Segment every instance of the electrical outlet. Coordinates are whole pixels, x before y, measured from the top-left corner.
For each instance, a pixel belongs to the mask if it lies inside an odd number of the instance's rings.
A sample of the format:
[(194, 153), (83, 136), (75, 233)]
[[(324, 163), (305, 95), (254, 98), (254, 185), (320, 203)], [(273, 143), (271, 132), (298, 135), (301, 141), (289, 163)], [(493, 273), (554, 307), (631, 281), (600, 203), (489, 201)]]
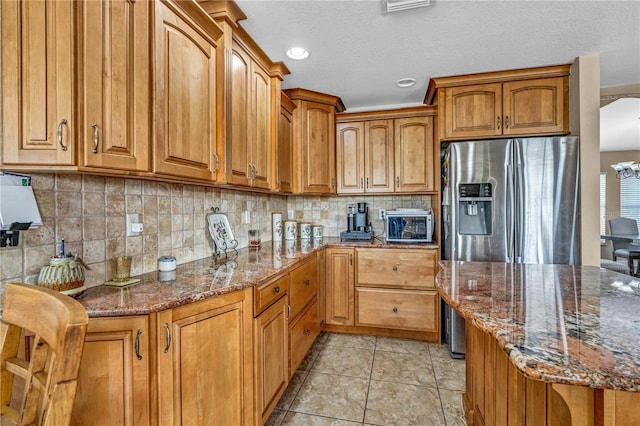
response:
[(126, 236), (134, 236), (141, 235), (143, 228), (143, 226), (139, 219), (139, 214), (126, 214)]
[(379, 213), (378, 218), (382, 220), (384, 220), (385, 219), (386, 211), (385, 209), (379, 209), (378, 212)]
[(251, 220), (251, 212), (249, 211), (244, 211), (242, 215), (242, 223), (245, 224), (249, 224)]

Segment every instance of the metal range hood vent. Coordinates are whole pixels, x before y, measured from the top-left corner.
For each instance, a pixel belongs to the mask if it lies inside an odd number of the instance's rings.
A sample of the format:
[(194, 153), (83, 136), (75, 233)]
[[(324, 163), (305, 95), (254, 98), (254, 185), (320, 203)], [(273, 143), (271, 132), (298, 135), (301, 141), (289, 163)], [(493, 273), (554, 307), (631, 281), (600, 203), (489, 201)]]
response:
[(430, 0), (382, 0), (382, 12), (383, 14), (401, 11), (411, 9), (428, 6), (430, 5)]

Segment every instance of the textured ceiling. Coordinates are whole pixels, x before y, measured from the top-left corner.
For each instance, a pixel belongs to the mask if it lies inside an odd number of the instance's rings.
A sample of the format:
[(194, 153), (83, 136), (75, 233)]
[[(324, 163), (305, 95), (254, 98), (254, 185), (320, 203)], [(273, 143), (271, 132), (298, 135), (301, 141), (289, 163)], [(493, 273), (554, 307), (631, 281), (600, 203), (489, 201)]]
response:
[[(377, 0), (345, 0), (339, 1), (317, 0), (237, 0), (238, 4), (248, 17), (240, 23), (273, 61), (284, 61), (292, 73), (284, 78), (283, 88), (300, 87), (340, 96), (349, 111), (422, 104), (429, 78), (434, 77), (558, 64), (571, 63), (577, 56), (599, 54), (601, 66), (601, 87), (640, 83), (640, 1), (474, 1), (432, 0), (428, 7), (386, 14), (381, 13), (381, 3)], [(310, 57), (303, 61), (295, 61), (285, 57), (285, 51), (294, 46), (302, 46), (310, 50)], [(416, 86), (402, 89), (395, 87), (395, 80), (409, 77), (416, 78)]]

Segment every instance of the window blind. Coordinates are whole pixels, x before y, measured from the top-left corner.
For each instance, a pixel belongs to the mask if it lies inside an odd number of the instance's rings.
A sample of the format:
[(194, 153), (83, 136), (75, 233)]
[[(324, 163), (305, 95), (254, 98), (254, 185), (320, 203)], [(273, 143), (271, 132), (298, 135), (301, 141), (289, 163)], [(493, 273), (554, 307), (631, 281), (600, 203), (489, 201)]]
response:
[(620, 184), (620, 214), (622, 217), (626, 217), (634, 219), (640, 224), (640, 179), (632, 178), (621, 179)]
[(606, 172), (601, 172), (600, 175), (600, 199), (599, 197), (600, 203), (600, 235), (606, 234)]

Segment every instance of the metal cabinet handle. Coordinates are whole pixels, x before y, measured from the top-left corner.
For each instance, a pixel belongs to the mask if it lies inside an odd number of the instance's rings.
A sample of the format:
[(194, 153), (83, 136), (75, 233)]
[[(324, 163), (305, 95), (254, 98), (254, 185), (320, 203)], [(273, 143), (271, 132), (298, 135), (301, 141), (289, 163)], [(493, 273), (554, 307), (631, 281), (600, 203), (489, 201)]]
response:
[(510, 125), (510, 121), (509, 116), (506, 116), (505, 119), (505, 128), (508, 129)]
[(360, 188), (363, 188), (363, 178), (360, 178)]
[(164, 353), (166, 353), (168, 352), (170, 347), (171, 341), (170, 327), (169, 327), (168, 323), (164, 323), (164, 327), (166, 331), (166, 345), (164, 349)]
[(349, 254), (349, 259), (350, 265), (353, 265), (353, 254)]
[(218, 154), (215, 152), (212, 153), (212, 154), (214, 158), (214, 168), (213, 173), (218, 172), (220, 165), (220, 160)]
[(253, 172), (253, 177), (254, 181), (256, 177), (258, 173), (258, 171), (257, 166), (254, 164), (252, 164)]
[(62, 126), (67, 124), (68, 123), (67, 119), (63, 118), (59, 123), (57, 130), (57, 134), (58, 142), (61, 147), (63, 151), (67, 151), (68, 147), (63, 143), (63, 131)]
[(289, 303), (285, 303), (285, 307), (286, 306), (288, 311), (286, 319), (288, 321), (290, 319), (291, 315), (291, 305), (290, 307)]
[(399, 176), (397, 176), (396, 181), (396, 187), (399, 187), (400, 185), (400, 180)]
[(369, 177), (367, 177), (366, 180), (366, 188), (368, 189), (370, 187), (369, 184)]
[(140, 354), (140, 336), (141, 336), (143, 332), (140, 328), (139, 330), (138, 328), (136, 336), (135, 345), (134, 344), (136, 356), (138, 360), (142, 360), (142, 356)]
[(499, 130), (501, 127), (501, 118), (499, 115), (497, 118), (497, 129)]
[(95, 122), (91, 123), (91, 125), (94, 129), (94, 148), (92, 152), (95, 154), (98, 153), (99, 137), (99, 133), (98, 124)]
[(280, 287), (278, 286), (274, 288), (274, 293), (279, 293), (280, 291)]
[(395, 313), (399, 312), (398, 311), (398, 308), (397, 307), (393, 307), (392, 311)]
[(307, 286), (311, 285), (310, 284), (310, 279), (309, 281), (308, 279), (304, 281), (304, 285)]
[(397, 271), (398, 269), (398, 267), (397, 266), (393, 266), (392, 269), (393, 271)]
[(308, 336), (310, 335), (311, 331), (307, 329), (308, 330), (304, 330), (304, 334)]

